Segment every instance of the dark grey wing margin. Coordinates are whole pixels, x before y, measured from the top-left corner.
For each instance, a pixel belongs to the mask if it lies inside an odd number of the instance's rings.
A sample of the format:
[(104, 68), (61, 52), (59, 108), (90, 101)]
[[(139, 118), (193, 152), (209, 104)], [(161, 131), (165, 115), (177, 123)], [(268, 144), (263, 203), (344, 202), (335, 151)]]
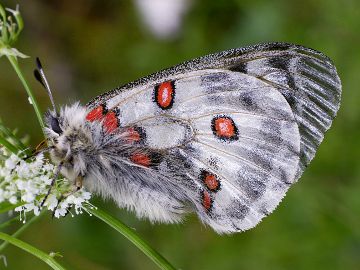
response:
[(298, 123), (301, 138), (300, 151), (300, 165), (295, 179), (298, 179), (306, 167), (314, 157), (318, 147), (323, 139), (325, 133), (330, 127), (340, 105), (341, 91), (341, 83), (335, 67), (329, 58), (321, 53), (304, 47), (293, 45), (289, 45), (278, 49), (262, 50), (253, 52), (239, 57), (234, 56), (226, 60), (230, 65), (229, 69), (245, 73), (258, 78), (272, 85), (278, 89), (287, 100), (293, 111), (295, 118)]
[(297, 173), (296, 180), (300, 176), (313, 157), (326, 132), (329, 128), (339, 108), (341, 95), (341, 83), (334, 66), (330, 59), (320, 52), (302, 46), (279, 42), (275, 42), (229, 50), (194, 59), (147, 76), (101, 95), (90, 101), (87, 105), (90, 109), (115, 96), (120, 92), (146, 85), (153, 85), (169, 79), (175, 80), (188, 72), (205, 69), (228, 69), (235, 72), (239, 72), (254, 76), (276, 87), (284, 96), (290, 105), (298, 123), (301, 137), (301, 163)]

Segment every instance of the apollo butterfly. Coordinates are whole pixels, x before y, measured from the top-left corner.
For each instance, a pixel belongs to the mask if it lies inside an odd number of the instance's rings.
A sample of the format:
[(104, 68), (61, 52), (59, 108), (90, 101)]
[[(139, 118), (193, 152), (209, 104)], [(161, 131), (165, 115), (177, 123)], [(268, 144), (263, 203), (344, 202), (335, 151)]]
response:
[[(242, 231), (252, 228), (275, 209), (291, 185), (296, 182), (312, 159), (339, 108), (341, 92), (341, 84), (335, 68), (330, 59), (320, 52), (300, 46), (284, 43), (269, 43), (220, 52), (192, 60), (129, 83), (97, 97), (84, 106), (78, 103), (62, 107), (58, 114), (54, 108), (45, 115), (47, 125), (45, 129), (53, 161), (58, 164), (60, 172), (71, 181), (81, 178), (84, 186), (91, 191), (114, 200), (119, 206), (134, 211), (139, 218), (146, 217), (152, 221), (172, 223), (181, 221), (186, 213), (195, 212), (202, 221), (219, 233), (230, 233)], [(48, 85), (39, 62), (36, 77)]]

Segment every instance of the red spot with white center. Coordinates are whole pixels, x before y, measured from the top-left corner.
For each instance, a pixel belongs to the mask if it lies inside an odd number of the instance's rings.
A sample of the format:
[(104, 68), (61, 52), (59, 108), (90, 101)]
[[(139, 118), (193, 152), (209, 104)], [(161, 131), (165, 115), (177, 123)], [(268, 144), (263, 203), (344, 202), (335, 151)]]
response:
[(149, 167), (151, 164), (151, 159), (147, 154), (139, 153), (134, 153), (130, 158), (130, 160), (134, 163), (145, 167)]
[(163, 109), (167, 109), (171, 108), (174, 101), (175, 92), (175, 88), (174, 81), (168, 81), (160, 84), (155, 87), (155, 100), (159, 107)]
[(210, 194), (205, 189), (202, 193), (202, 204), (204, 208), (208, 211), (211, 209), (212, 205), (212, 200)]
[(220, 187), (220, 183), (216, 175), (213, 174), (209, 172), (205, 171), (202, 174), (202, 179), (208, 189), (212, 191), (217, 191)]
[(115, 111), (109, 111), (105, 116), (103, 122), (103, 127), (104, 127), (106, 132), (111, 133), (115, 131), (118, 128), (119, 124), (117, 115)]
[(131, 128), (128, 128), (126, 132), (127, 132), (126, 139), (130, 142), (139, 142), (141, 139), (141, 134), (133, 127), (129, 127)]
[(229, 117), (225, 116), (220, 116), (222, 117), (215, 117), (212, 122), (212, 128), (215, 135), (220, 138), (223, 139), (233, 140), (238, 139), (237, 133), (237, 129), (233, 120)]
[(86, 116), (86, 120), (90, 121), (91, 122), (98, 120), (101, 120), (104, 116), (106, 111), (104, 105), (100, 105), (89, 112)]

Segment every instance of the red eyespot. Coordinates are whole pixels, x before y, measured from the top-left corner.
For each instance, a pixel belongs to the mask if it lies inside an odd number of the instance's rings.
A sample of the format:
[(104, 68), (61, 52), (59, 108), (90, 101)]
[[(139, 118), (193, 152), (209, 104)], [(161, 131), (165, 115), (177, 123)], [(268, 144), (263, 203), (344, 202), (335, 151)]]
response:
[(149, 167), (151, 164), (151, 160), (149, 156), (145, 154), (141, 153), (134, 153), (130, 158), (133, 163), (146, 167)]
[(216, 175), (213, 174), (209, 172), (205, 171), (203, 171), (201, 175), (202, 180), (208, 189), (212, 191), (217, 191), (220, 187), (220, 183)]
[(106, 132), (111, 133), (117, 129), (119, 125), (118, 120), (117, 113), (114, 111), (109, 111), (105, 116), (103, 122), (103, 127), (105, 128)]
[(91, 122), (98, 120), (101, 120), (104, 116), (106, 112), (105, 106), (104, 105), (100, 105), (89, 112), (86, 116), (86, 120), (90, 121)]
[(231, 140), (235, 140), (238, 139), (237, 130), (237, 129), (234, 122), (230, 117), (226, 116), (220, 116), (213, 118), (212, 123), (212, 128), (214, 135), (215, 135), (221, 139)]
[(138, 130), (137, 130), (133, 127), (130, 128), (126, 131), (127, 133), (126, 139), (131, 142), (139, 142), (141, 139), (141, 135)]
[(211, 209), (212, 205), (212, 200), (210, 195), (205, 189), (202, 193), (202, 204), (204, 208), (208, 211)]
[(160, 84), (155, 87), (155, 100), (159, 107), (163, 109), (167, 109), (171, 108), (174, 101), (175, 91), (175, 86), (174, 81), (168, 81)]

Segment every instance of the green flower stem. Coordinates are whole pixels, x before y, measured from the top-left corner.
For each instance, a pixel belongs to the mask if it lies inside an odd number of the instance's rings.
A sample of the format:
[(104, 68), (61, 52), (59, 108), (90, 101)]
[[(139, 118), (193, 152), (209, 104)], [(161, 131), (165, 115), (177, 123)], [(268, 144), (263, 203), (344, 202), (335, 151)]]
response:
[[(33, 217), (24, 224), (13, 234), (12, 233), (12, 237), (16, 238), (23, 232), (33, 223), (41, 216), (36, 216), (34, 215)], [(4, 250), (9, 243), (8, 241), (4, 241), (0, 246), (0, 253)]]
[(0, 145), (2, 145), (11, 152), (15, 154), (17, 154), (19, 150), (12, 144), (7, 140), (4, 137), (0, 136)]
[(54, 258), (42, 251), (10, 235), (0, 232), (0, 239), (1, 239), (8, 242), (13, 245), (37, 257), (49, 265), (52, 269), (59, 270), (65, 270), (65, 268), (60, 265)]
[(27, 93), (30, 98), (31, 102), (33, 106), (40, 125), (42, 130), (44, 129), (44, 123), (42, 118), (42, 114), (40, 110), (37, 102), (25, 78), (22, 73), (18, 64), (17, 58), (15, 56), (7, 55), (6, 54), (7, 57), (14, 69), (23, 85)]
[[(8, 32), (6, 27), (2, 27), (1, 32), (2, 40), (6, 42), (8, 41)], [(2, 18), (2, 21), (5, 22), (6, 22), (6, 14), (5, 10), (1, 5), (0, 3), (0, 14)], [(1, 42), (0, 44), (1, 46)]]
[(133, 243), (137, 247), (156, 264), (162, 269), (168, 270), (172, 270), (177, 269), (171, 265), (166, 259), (151, 247), (143, 240), (130, 228), (117, 219), (113, 217), (105, 212), (97, 208), (87, 208), (88, 211), (95, 216), (120, 233)]

